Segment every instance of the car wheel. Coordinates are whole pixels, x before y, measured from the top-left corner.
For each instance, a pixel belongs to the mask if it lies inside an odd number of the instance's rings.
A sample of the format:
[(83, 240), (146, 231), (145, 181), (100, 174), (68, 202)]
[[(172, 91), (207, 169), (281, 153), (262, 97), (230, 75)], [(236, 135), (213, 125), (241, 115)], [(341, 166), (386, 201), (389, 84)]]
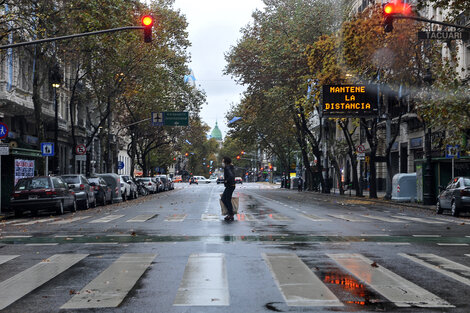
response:
[(76, 212), (77, 210), (77, 206), (75, 198), (72, 205), (72, 206), (70, 210), (72, 212)]
[(59, 215), (63, 215), (64, 213), (64, 208), (63, 203), (64, 202), (60, 201), (58, 206), (56, 210), (56, 214)]
[(34, 217), (38, 216), (38, 210), (31, 210), (31, 215)]
[(436, 214), (442, 214), (443, 212), (443, 208), (441, 206), (439, 198), (437, 201), (436, 208)]
[(137, 191), (138, 190), (134, 191), (134, 199), (137, 199), (139, 196)]
[(97, 205), (97, 201), (95, 196), (94, 199), (94, 200), (92, 204), (92, 208), (95, 208)]
[(127, 196), (125, 191), (123, 195), (122, 194), (123, 201), (126, 201), (127, 200)]
[(104, 192), (102, 195), (102, 201), (101, 205), (104, 206), (105, 206), (107, 202), (106, 199), (106, 195)]
[(88, 198), (86, 198), (84, 203), (82, 209), (87, 210), (91, 207), (90, 206)]
[(22, 217), (22, 213), (23, 213), (21, 209), (15, 209), (15, 217), (17, 218)]
[(451, 210), (452, 216), (457, 217), (459, 216), (459, 211), (456, 205), (455, 200), (453, 200), (451, 206)]

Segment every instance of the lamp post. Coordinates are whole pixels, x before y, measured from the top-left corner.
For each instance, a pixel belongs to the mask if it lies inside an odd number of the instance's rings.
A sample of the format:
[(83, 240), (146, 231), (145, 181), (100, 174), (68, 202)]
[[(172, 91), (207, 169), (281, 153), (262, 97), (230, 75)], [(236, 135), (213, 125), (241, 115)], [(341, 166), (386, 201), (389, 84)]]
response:
[[(423, 204), (427, 205), (431, 205), (435, 204), (434, 190), (433, 185), (432, 157), (431, 128), (428, 124), (425, 135), (425, 156), (426, 160), (424, 170), (423, 198)], [(431, 86), (435, 79), (432, 76), (431, 70), (428, 68), (425, 76), (423, 77), (423, 81), (429, 86)]]
[(55, 114), (54, 127), (54, 147), (55, 151), (53, 159), (53, 168), (56, 174), (60, 174), (59, 160), (58, 158), (59, 154), (58, 143), (58, 109), (57, 94), (57, 90), (60, 86), (62, 78), (60, 72), (60, 68), (56, 63), (51, 70), (50, 77), (50, 82), (53, 89), (53, 97)]

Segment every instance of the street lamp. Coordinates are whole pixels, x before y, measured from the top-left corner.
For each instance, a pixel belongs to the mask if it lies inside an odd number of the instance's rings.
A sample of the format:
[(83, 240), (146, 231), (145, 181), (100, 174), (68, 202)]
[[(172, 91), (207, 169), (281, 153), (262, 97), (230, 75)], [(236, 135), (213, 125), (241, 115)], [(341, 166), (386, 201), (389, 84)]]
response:
[(62, 79), (59, 66), (56, 63), (51, 70), (50, 75), (50, 83), (53, 88), (54, 108), (55, 112), (54, 131), (54, 147), (55, 151), (53, 159), (53, 167), (56, 173), (59, 174), (59, 162), (58, 157), (59, 153), (58, 144), (58, 109), (57, 94), (57, 90), (60, 86)]

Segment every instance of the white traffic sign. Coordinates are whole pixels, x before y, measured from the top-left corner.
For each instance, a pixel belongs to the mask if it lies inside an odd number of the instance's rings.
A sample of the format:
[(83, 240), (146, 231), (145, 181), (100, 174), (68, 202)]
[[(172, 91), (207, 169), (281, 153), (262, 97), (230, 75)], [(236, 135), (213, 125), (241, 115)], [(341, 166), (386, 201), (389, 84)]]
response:
[(75, 155), (75, 160), (78, 161), (86, 161), (87, 157), (86, 155)]
[(0, 155), (9, 155), (9, 144), (0, 144)]

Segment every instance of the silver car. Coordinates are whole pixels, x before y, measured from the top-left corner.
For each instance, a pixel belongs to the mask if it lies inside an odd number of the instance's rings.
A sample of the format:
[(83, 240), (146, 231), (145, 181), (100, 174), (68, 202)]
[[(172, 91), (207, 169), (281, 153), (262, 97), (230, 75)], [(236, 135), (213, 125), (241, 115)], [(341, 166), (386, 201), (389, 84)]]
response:
[(445, 209), (450, 210), (452, 215), (457, 217), (461, 212), (466, 211), (470, 211), (470, 177), (456, 177), (450, 182), (446, 188), (440, 186), (441, 191), (437, 199), (436, 210), (436, 214), (442, 214)]
[(140, 177), (136, 180), (139, 181), (143, 182), (146, 188), (150, 193), (154, 193), (158, 192), (156, 183), (155, 183), (151, 177)]
[(79, 174), (72, 174), (68, 175), (62, 175), (63, 180), (68, 184), (69, 188), (75, 192), (77, 204), (83, 209), (88, 209), (96, 206), (96, 200), (94, 190), (90, 185), (89, 181), (83, 175)]

